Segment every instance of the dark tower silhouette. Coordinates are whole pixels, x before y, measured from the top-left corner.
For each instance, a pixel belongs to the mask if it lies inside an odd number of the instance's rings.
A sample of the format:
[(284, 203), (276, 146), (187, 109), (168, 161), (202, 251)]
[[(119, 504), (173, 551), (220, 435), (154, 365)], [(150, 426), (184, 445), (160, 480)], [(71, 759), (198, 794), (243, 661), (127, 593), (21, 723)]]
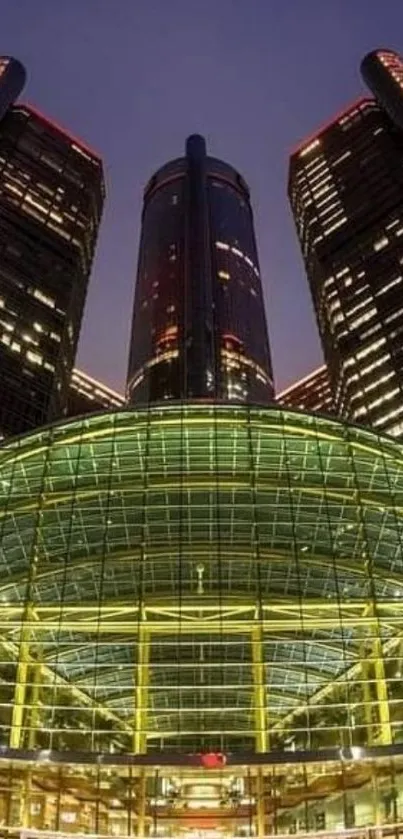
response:
[(361, 64), (361, 71), (363, 79), (379, 103), (398, 127), (403, 131), (403, 60), (399, 54), (392, 50), (378, 49), (367, 54)]
[(0, 120), (14, 103), (22, 91), (26, 80), (26, 71), (22, 64), (16, 59), (9, 56), (0, 56)]
[(185, 157), (170, 161), (156, 172), (145, 189), (138, 271), (133, 314), (127, 388), (129, 403), (136, 404), (165, 399), (210, 398), (261, 403), (271, 402), (273, 398), (271, 362), (249, 190), (244, 180), (230, 165), (206, 155), (205, 140), (196, 134), (187, 139)]

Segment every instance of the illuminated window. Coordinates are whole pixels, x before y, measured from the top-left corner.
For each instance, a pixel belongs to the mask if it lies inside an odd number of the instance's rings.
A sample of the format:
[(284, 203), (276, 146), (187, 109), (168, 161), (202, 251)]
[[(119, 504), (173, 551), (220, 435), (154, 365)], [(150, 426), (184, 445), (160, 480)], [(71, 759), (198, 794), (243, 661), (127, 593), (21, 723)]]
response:
[(374, 243), (373, 247), (374, 251), (379, 251), (386, 247), (388, 245), (389, 241), (387, 237), (383, 235), (383, 237), (375, 242)]
[[(318, 189), (318, 187), (321, 185), (319, 184), (312, 190), (315, 200), (326, 193), (327, 193), (331, 190), (333, 190), (332, 196), (337, 194), (337, 192), (332, 184), (329, 184)], [(330, 180), (330, 176), (328, 176), (323, 182)]]
[(320, 138), (316, 138), (306, 146), (300, 153), (299, 157), (304, 157), (320, 145)]
[(358, 311), (372, 302), (372, 297), (367, 296), (357, 304), (350, 309), (346, 309), (346, 317), (350, 317)]
[(52, 298), (45, 294), (40, 290), (38, 289), (34, 289), (33, 292), (33, 296), (37, 299), (39, 300), (46, 305), (52, 308), (55, 308), (55, 302)]
[(24, 333), (21, 337), (26, 343), (30, 343), (35, 345), (39, 344), (37, 343), (39, 342), (30, 335), (26, 333)]
[(363, 358), (370, 354), (380, 347), (386, 343), (386, 339), (387, 338), (383, 337), (372, 343), (370, 346), (364, 348), (364, 349), (357, 353), (357, 358)]
[(400, 223), (400, 219), (396, 219), (386, 225), (386, 230), (391, 230), (395, 227)]
[(222, 279), (224, 280), (228, 280), (230, 279), (230, 275), (228, 272), (221, 270), (218, 272), (218, 276)]
[(401, 283), (402, 279), (403, 279), (402, 276), (398, 276), (385, 285), (382, 289), (380, 289), (377, 293), (379, 296), (385, 293), (391, 288)]
[(7, 190), (12, 192), (20, 197), (24, 196), (23, 195), (23, 191), (12, 184), (5, 181), (4, 185)]
[(8, 331), (11, 332), (14, 330), (14, 324), (9, 323), (8, 321), (2, 320), (1, 322), (0, 320), (1, 325)]
[(401, 388), (397, 387), (392, 390), (386, 393), (379, 397), (368, 405), (368, 410), (372, 410), (373, 408), (377, 407), (383, 403), (383, 402), (390, 401), (393, 397), (399, 393), (400, 389)]
[(381, 324), (378, 322), (370, 328), (361, 333), (361, 339), (363, 340), (380, 331), (381, 329)]
[(390, 323), (401, 315), (403, 314), (403, 308), (400, 308), (385, 319), (385, 323), (388, 324)]
[(28, 350), (26, 354), (27, 360), (28, 360), (35, 364), (41, 365), (43, 360), (42, 354)]
[(51, 210), (50, 215), (51, 218), (59, 223), (63, 223), (63, 217), (60, 215), (52, 211)]
[(332, 164), (334, 167), (346, 159), (351, 156), (352, 153), (351, 150), (347, 150), (347, 151), (333, 161)]
[(346, 222), (347, 222), (347, 218), (346, 216), (342, 216), (342, 218), (341, 218), (328, 228), (324, 230), (324, 235), (326, 236), (342, 225)]
[(391, 358), (389, 354), (384, 354), (384, 355), (371, 364), (366, 366), (362, 368), (361, 373), (363, 376), (375, 369), (379, 367)]
[[(400, 422), (391, 427), (387, 429), (389, 435), (394, 436), (400, 436), (403, 432), (403, 422), (400, 421)], [(381, 423), (377, 422), (379, 423), (373, 423), (376, 425)], [(384, 418), (382, 418), (382, 421), (384, 421)]]
[(358, 409), (358, 410), (354, 412), (354, 417), (355, 419), (359, 417), (360, 416), (366, 415), (368, 412), (366, 407), (363, 406)]
[(340, 302), (337, 296), (337, 292), (336, 291), (335, 296), (333, 293), (331, 297), (336, 296), (336, 299), (332, 300), (332, 302), (329, 306), (329, 312), (330, 316), (335, 310), (340, 309)]
[(41, 212), (46, 214), (48, 211), (49, 207), (40, 202), (30, 194), (28, 192), (25, 196), (24, 200), (29, 204), (40, 210)]

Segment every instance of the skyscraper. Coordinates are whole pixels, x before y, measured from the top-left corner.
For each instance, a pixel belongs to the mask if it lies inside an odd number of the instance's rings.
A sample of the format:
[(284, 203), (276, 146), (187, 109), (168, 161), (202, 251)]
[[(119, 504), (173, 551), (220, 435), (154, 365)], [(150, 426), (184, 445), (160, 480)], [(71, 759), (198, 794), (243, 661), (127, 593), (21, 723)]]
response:
[(103, 183), (102, 164), (98, 155), (30, 106), (12, 105), (0, 122), (0, 431), (8, 436), (34, 427), (64, 414), (80, 329), (89, 276), (103, 204)]
[(326, 365), (323, 365), (282, 391), (276, 394), (276, 402), (281, 405), (292, 408), (298, 408), (308, 411), (329, 414), (333, 413), (333, 402), (328, 373)]
[(367, 97), (358, 101), (301, 144), (290, 157), (289, 196), (302, 251), (333, 392), (336, 413), (399, 436), (403, 428), (403, 134), (380, 105)]
[(154, 174), (145, 189), (140, 250), (133, 316), (127, 388), (129, 403), (136, 404), (165, 399), (204, 397), (243, 402), (269, 403), (273, 398), (273, 384), (269, 346), (249, 191), (245, 181), (231, 166), (207, 155), (204, 139), (196, 135), (187, 138), (185, 157), (170, 161)]
[(72, 373), (67, 406), (67, 416), (71, 417), (75, 417), (104, 410), (110, 410), (125, 406), (125, 401), (123, 396), (87, 374), (80, 370), (75, 368)]

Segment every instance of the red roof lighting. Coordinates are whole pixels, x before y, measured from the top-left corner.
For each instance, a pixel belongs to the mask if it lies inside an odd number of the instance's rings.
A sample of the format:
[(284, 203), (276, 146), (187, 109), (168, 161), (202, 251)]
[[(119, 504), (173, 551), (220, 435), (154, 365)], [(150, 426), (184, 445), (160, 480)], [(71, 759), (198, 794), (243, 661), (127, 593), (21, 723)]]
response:
[(40, 119), (52, 128), (52, 129), (68, 138), (73, 143), (80, 148), (84, 152), (97, 160), (101, 161), (101, 155), (92, 148), (87, 145), (80, 139), (75, 136), (69, 131), (52, 119), (48, 117), (35, 107), (28, 103), (18, 103), (16, 107), (27, 111)]
[(343, 117), (347, 116), (350, 112), (366, 103), (375, 102), (374, 98), (370, 97), (360, 97), (335, 115), (329, 120), (324, 123), (315, 131), (298, 144), (290, 153), (290, 157), (292, 157), (300, 152), (329, 128), (336, 123)]

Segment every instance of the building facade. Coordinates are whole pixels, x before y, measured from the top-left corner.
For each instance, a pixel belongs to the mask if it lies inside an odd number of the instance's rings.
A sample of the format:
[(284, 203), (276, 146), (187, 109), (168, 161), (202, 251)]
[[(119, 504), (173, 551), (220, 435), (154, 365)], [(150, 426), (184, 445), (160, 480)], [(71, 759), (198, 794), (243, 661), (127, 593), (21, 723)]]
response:
[(302, 409), (311, 412), (316, 413), (333, 414), (333, 401), (329, 377), (326, 365), (323, 365), (303, 378), (277, 394), (276, 395), (276, 402), (286, 407)]
[(27, 105), (13, 105), (0, 121), (0, 430), (5, 435), (15, 434), (40, 425), (65, 412), (91, 267), (101, 215), (104, 195), (102, 164), (99, 157), (78, 140)]
[(372, 99), (361, 99), (303, 143), (290, 157), (289, 196), (306, 269), (334, 398), (334, 408), (337, 414), (398, 436), (403, 430), (403, 135), (380, 105)]
[(74, 367), (71, 378), (68, 399), (66, 416), (71, 417), (75, 417), (104, 410), (113, 410), (124, 406), (125, 402), (123, 395), (117, 392), (98, 381), (81, 370)]
[(127, 387), (128, 401), (133, 404), (184, 398), (207, 398), (268, 404), (273, 398), (273, 381), (262, 289), (248, 187), (239, 174), (229, 165), (207, 155), (203, 137), (191, 136), (186, 143), (186, 156), (167, 163), (152, 177), (145, 190), (138, 270), (134, 306)]

